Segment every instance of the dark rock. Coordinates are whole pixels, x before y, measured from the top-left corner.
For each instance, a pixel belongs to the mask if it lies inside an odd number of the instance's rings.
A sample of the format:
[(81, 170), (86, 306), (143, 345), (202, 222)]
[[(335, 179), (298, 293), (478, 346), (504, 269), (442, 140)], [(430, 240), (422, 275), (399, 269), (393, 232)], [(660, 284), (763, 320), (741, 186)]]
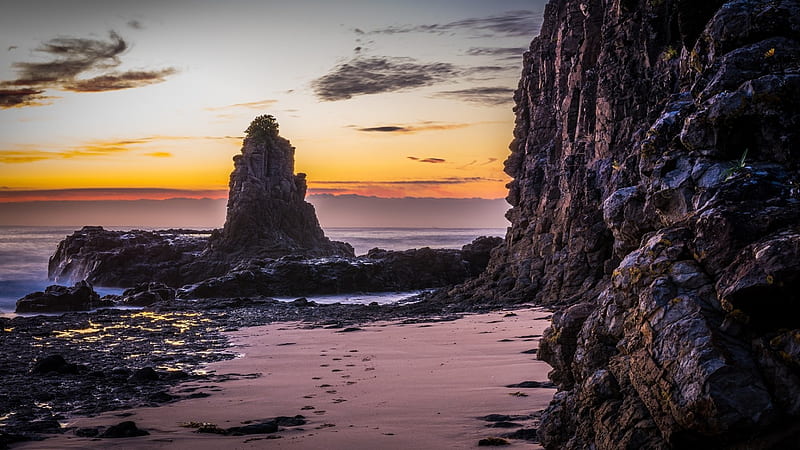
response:
[(336, 332), (340, 333), (353, 332), (358, 331), (362, 331), (362, 329), (357, 327), (348, 327), (338, 331)]
[(303, 297), (304, 298), (299, 298), (291, 302), (292, 305), (299, 307), (306, 307), (317, 306), (317, 303), (312, 301), (308, 301), (307, 299)]
[(503, 437), (511, 439), (527, 440), (533, 442), (538, 442), (538, 438), (537, 429), (533, 428), (522, 428), (513, 432), (503, 435)]
[(158, 380), (160, 377), (159, 373), (155, 371), (152, 367), (144, 367), (133, 372), (133, 374), (129, 377), (133, 381), (140, 382), (144, 382)]
[(296, 415), (291, 417), (284, 416), (280, 416), (273, 419), (279, 426), (286, 427), (293, 427), (305, 425), (307, 422), (304, 416), (300, 415)]
[(491, 252), (503, 243), (503, 239), (499, 237), (492, 237), (482, 236), (477, 238), (470, 243), (462, 247), (461, 253), (463, 260), (467, 262), (471, 276), (477, 276), (485, 270), (489, 262)]
[(304, 200), (307, 187), (305, 174), (294, 174), (294, 147), (285, 139), (279, 136), (277, 130), (273, 133), (246, 136), (240, 155), (234, 156), (234, 169), (231, 174), (226, 222), (222, 231), (211, 238), (211, 249), (216, 252), (241, 258), (279, 257), (289, 254), (300, 254), (306, 256), (355, 256), (350, 244), (331, 241), (326, 237), (317, 219), (313, 206)]
[(79, 281), (74, 286), (70, 287), (55, 285), (48, 286), (44, 292), (37, 292), (29, 294), (17, 301), (16, 308), (16, 313), (57, 312), (84, 311), (104, 306), (111, 306), (109, 303), (102, 301), (99, 296), (94, 290), (91, 284), (85, 281)]
[(268, 434), (277, 432), (279, 429), (278, 423), (274, 420), (270, 420), (262, 422), (250, 424), (242, 426), (228, 428), (225, 434), (235, 436), (257, 434)]
[(532, 381), (525, 381), (520, 383), (508, 385), (505, 387), (510, 388), (556, 388), (555, 384), (545, 381), (546, 382)]
[(144, 430), (139, 429), (133, 421), (124, 421), (116, 425), (112, 425), (99, 435), (100, 438), (125, 438), (149, 435), (150, 433)]
[(171, 286), (179, 286), (223, 273), (230, 265), (223, 261), (198, 261), (198, 257), (207, 246), (208, 236), (197, 236), (193, 231), (187, 234), (173, 231), (111, 231), (95, 226), (86, 226), (63, 239), (50, 260), (48, 270), (49, 279), (59, 282), (72, 282), (85, 279), (96, 285), (127, 287), (142, 283), (161, 282)]
[(479, 440), (478, 446), (503, 446), (510, 445), (510, 442), (504, 439), (495, 437), (490, 437)]
[(148, 283), (141, 283), (134, 287), (125, 290), (122, 295), (121, 303), (132, 306), (149, 306), (158, 302), (170, 302), (174, 300), (176, 295), (176, 291), (163, 283), (157, 282), (150, 282)]
[(85, 427), (83, 428), (79, 428), (74, 431), (74, 434), (79, 437), (97, 437), (100, 433), (100, 429), (97, 427), (89, 428), (91, 427)]
[[(213, 278), (182, 288), (178, 295), (182, 298), (204, 298), (242, 296), (264, 296), (330, 294), (353, 292), (370, 292), (403, 291), (445, 286), (463, 282), (471, 276), (459, 250), (421, 248), (402, 251), (390, 251), (373, 249), (365, 256), (354, 258), (322, 258), (310, 260), (286, 257), (275, 260), (252, 261), (240, 265), (223, 276)], [(297, 307), (313, 306), (299, 302)]]
[(9, 445), (14, 443), (23, 442), (31, 440), (28, 436), (10, 433), (0, 430), (0, 449), (7, 449)]
[[(47, 417), (31, 421), (24, 426), (24, 431), (28, 433), (32, 433), (36, 434), (41, 433), (47, 434), (58, 433), (62, 433), (63, 430), (57, 418), (49, 414)], [(17, 431), (23, 431), (22, 429)]]
[(39, 374), (57, 373), (62, 374), (78, 374), (78, 366), (73, 363), (67, 363), (61, 355), (51, 355), (36, 361), (36, 362), (31, 370), (32, 373)]
[(489, 422), (508, 422), (516, 420), (525, 420), (530, 418), (529, 416), (525, 416), (515, 415), (514, 416), (502, 414), (490, 414), (486, 416), (478, 417), (479, 420), (483, 420)]
[(504, 421), (500, 421), (498, 422), (494, 422), (490, 424), (487, 425), (487, 427), (496, 428), (515, 428), (522, 427), (522, 424), (517, 423), (513, 422)]
[(147, 398), (150, 402), (159, 403), (166, 403), (172, 401), (176, 399), (176, 397), (166, 392), (157, 392), (149, 395)]

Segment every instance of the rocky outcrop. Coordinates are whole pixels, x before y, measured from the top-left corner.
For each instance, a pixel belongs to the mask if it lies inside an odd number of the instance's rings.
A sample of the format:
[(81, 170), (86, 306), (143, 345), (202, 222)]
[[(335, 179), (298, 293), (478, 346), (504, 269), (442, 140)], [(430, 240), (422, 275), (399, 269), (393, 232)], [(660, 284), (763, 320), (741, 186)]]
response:
[(800, 173), (800, 3), (796, 0), (667, 1), (633, 0), (552, 0), (545, 9), (543, 29), (525, 56), (522, 78), (515, 97), (517, 118), (506, 172), (514, 178), (509, 187), (511, 229), (480, 279), (454, 291), (457, 300), (503, 303), (529, 301), (560, 307), (545, 335), (538, 355), (553, 366), (551, 377), (560, 389), (542, 419), (541, 438), (546, 448), (790, 448), (800, 441), (800, 305), (798, 301), (800, 222)]
[(185, 298), (193, 298), (265, 296), (292, 296), (365, 292), (405, 291), (446, 286), (463, 282), (484, 268), (488, 257), (488, 251), (478, 252), (483, 238), (479, 238), (468, 255), (477, 261), (470, 262), (464, 259), (464, 251), (445, 249), (420, 248), (401, 251), (370, 250), (367, 255), (356, 258), (328, 258), (306, 259), (294, 257), (286, 257), (276, 260), (251, 261), (234, 269), (222, 276), (210, 279), (184, 288), (179, 295)]
[(228, 205), (226, 221), (222, 232), (213, 236), (211, 249), (216, 253), (250, 258), (279, 257), (291, 254), (310, 257), (333, 256), (355, 256), (349, 244), (328, 240), (320, 226), (313, 205), (305, 201), (307, 187), (305, 173), (294, 174), (294, 147), (285, 139), (279, 136), (276, 129), (258, 133), (252, 132), (246, 137), (240, 155), (234, 156), (234, 169), (230, 177)]
[(85, 311), (100, 307), (111, 306), (112, 303), (101, 299), (94, 290), (91, 284), (85, 281), (80, 281), (71, 287), (55, 285), (48, 286), (44, 292), (35, 292), (27, 295), (16, 302), (16, 313), (24, 313)]
[(118, 300), (119, 303), (129, 306), (149, 306), (155, 303), (168, 303), (174, 300), (176, 296), (176, 290), (160, 282), (149, 282), (147, 283), (141, 283), (131, 288), (125, 290), (122, 295)]
[(231, 266), (225, 261), (198, 258), (208, 245), (208, 233), (186, 230), (144, 231), (140, 230), (124, 231), (110, 231), (97, 226), (85, 226), (60, 242), (55, 254), (50, 258), (48, 273), (50, 279), (56, 282), (65, 283), (86, 280), (95, 285), (127, 287), (150, 281), (162, 282), (172, 286), (178, 286), (221, 274)]
[(143, 231), (111, 231), (95, 226), (86, 226), (61, 242), (50, 260), (48, 271), (49, 278), (57, 282), (72, 282), (84, 279), (101, 286), (128, 287), (141, 283), (160, 282), (175, 287), (222, 275), (232, 268), (245, 262), (289, 256), (309, 258), (318, 257), (355, 257), (350, 244), (332, 241), (326, 237), (318, 222), (313, 206), (305, 201), (306, 187), (305, 174), (294, 174), (294, 147), (277, 133), (277, 124), (271, 116), (260, 116), (255, 119), (247, 131), (241, 154), (234, 157), (234, 169), (231, 174), (227, 216), (224, 228), (209, 233), (190, 230)]

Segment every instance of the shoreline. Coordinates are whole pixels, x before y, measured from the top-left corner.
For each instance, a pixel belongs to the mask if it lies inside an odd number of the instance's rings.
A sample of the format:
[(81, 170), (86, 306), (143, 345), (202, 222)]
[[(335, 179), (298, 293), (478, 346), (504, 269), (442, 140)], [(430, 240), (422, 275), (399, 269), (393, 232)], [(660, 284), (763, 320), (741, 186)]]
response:
[[(263, 439), (276, 439), (269, 444), (281, 448), (459, 448), (477, 446), (478, 440), (537, 426), (535, 412), (546, 407), (556, 390), (548, 388), (506, 387), (526, 381), (547, 382), (548, 365), (527, 352), (538, 346), (538, 338), (549, 324), (549, 311), (522, 307), (515, 310), (470, 314), (456, 320), (408, 323), (396, 320), (363, 323), (357, 330), (317, 328), (303, 322), (287, 322), (243, 328), (225, 334), (233, 345), (228, 350), (245, 356), (209, 364), (206, 370), (228, 381), (195, 380), (176, 385), (169, 392), (184, 395), (190, 391), (198, 397), (160, 405), (105, 412), (93, 417), (72, 417), (67, 420), (69, 428), (106, 427), (130, 419), (151, 435), (136, 438), (106, 439), (78, 437), (71, 431), (41, 441), (15, 444), (13, 448), (142, 448), (258, 448), (264, 445)], [(212, 423), (223, 429), (278, 416), (291, 417), (301, 414), (308, 423), (271, 434), (232, 436), (202, 433), (179, 425), (186, 422)], [(479, 419), (490, 414), (511, 415), (521, 427), (491, 428), (498, 423)], [(529, 441), (509, 439), (516, 446), (537, 447)]]

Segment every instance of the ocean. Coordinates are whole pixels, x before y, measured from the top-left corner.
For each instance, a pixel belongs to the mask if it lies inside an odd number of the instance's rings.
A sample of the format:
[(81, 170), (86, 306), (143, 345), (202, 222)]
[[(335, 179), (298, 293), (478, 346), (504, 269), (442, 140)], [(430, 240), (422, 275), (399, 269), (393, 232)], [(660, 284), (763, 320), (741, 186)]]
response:
[[(48, 259), (55, 251), (59, 242), (80, 227), (0, 227), (0, 313), (14, 312), (16, 300), (29, 293), (41, 290), (52, 283), (47, 280), (47, 271)], [(504, 236), (506, 230), (502, 228), (329, 228), (324, 230), (328, 237), (334, 240), (348, 242), (353, 246), (357, 255), (365, 254), (369, 250), (376, 247), (389, 250), (401, 250), (424, 247), (439, 248), (459, 248), (480, 236)], [(311, 297), (307, 299), (325, 303), (341, 302), (346, 303), (369, 303), (373, 301), (388, 303), (402, 299), (405, 294), (391, 293), (383, 294), (361, 294)], [(95, 287), (100, 294), (119, 293), (123, 289)], [(106, 227), (113, 230), (146, 229), (146, 227)]]

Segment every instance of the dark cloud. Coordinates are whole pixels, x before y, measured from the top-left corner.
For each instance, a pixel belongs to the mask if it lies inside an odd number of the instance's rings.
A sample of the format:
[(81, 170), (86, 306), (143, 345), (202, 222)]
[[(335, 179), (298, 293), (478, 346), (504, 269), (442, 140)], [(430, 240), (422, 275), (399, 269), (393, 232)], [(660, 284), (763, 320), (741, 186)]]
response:
[(4, 109), (17, 107), (36, 106), (44, 104), (42, 101), (48, 97), (42, 95), (45, 90), (29, 88), (22, 88), (20, 89), (0, 89), (0, 108)]
[[(49, 61), (41, 62), (16, 62), (11, 65), (17, 71), (17, 79), (0, 82), (0, 89), (17, 87), (16, 93), (10, 89), (4, 90), (0, 97), (0, 108), (40, 105), (41, 95), (45, 89), (54, 89), (77, 92), (96, 92), (134, 88), (164, 81), (165, 77), (178, 72), (173, 68), (153, 70), (134, 70), (121, 72), (113, 70), (121, 64), (120, 56), (129, 48), (128, 43), (116, 32), (110, 31), (108, 40), (83, 38), (59, 37), (43, 43), (34, 51), (51, 57)], [(82, 75), (95, 75), (88, 78), (78, 78)]]
[(118, 73), (112, 73), (84, 80), (77, 80), (70, 84), (63, 85), (64, 90), (76, 92), (98, 92), (127, 89), (141, 87), (152, 84), (163, 82), (167, 76), (175, 74), (177, 71), (173, 68), (150, 71), (130, 71)]
[(116, 33), (112, 31), (109, 35), (109, 41), (83, 38), (58, 38), (45, 42), (36, 49), (37, 52), (44, 53), (57, 58), (46, 62), (18, 62), (11, 64), (17, 71), (18, 75), (17, 79), (6, 84), (29, 86), (50, 86), (57, 84), (73, 82), (77, 75), (92, 70), (104, 70), (114, 68), (122, 62), (117, 57), (128, 48), (128, 44)]
[(447, 63), (420, 63), (411, 58), (385, 57), (373, 57), (365, 58), (357, 56), (349, 61), (336, 66), (327, 74), (313, 81), (312, 86), (315, 93), (320, 100), (329, 101), (346, 100), (358, 95), (392, 92), (432, 85), (443, 81), (456, 75), (458, 71), (454, 65)]
[(434, 163), (434, 164), (447, 162), (446, 161), (445, 159), (437, 158), (425, 158), (423, 159), (411, 156), (406, 157), (411, 160), (423, 163)]
[(397, 126), (379, 126), (377, 127), (359, 128), (358, 131), (367, 132), (397, 132), (404, 133), (409, 131), (409, 129), (405, 127)]
[(131, 29), (140, 30), (144, 29), (144, 27), (140, 21), (136, 20), (131, 20), (127, 22), (127, 26), (131, 28)]
[(447, 23), (415, 25), (394, 26), (370, 31), (370, 33), (381, 34), (423, 33), (434, 33), (441, 34), (462, 31), (477, 33), (483, 35), (518, 37), (529, 37), (534, 35), (540, 22), (533, 11), (524, 10), (510, 11), (500, 15), (478, 18), (470, 18)]
[(464, 128), (476, 124), (460, 123), (449, 123), (427, 122), (422, 122), (415, 125), (390, 125), (367, 127), (350, 126), (358, 131), (365, 132), (394, 133), (405, 134), (409, 134), (426, 131), (438, 131)]
[(474, 47), (467, 50), (465, 54), (472, 56), (494, 56), (512, 58), (518, 60), (527, 49), (522, 47)]
[(479, 87), (473, 88), (440, 92), (434, 95), (438, 97), (458, 99), (464, 101), (489, 105), (499, 105), (512, 103), (513, 99), (514, 89), (502, 87)]

